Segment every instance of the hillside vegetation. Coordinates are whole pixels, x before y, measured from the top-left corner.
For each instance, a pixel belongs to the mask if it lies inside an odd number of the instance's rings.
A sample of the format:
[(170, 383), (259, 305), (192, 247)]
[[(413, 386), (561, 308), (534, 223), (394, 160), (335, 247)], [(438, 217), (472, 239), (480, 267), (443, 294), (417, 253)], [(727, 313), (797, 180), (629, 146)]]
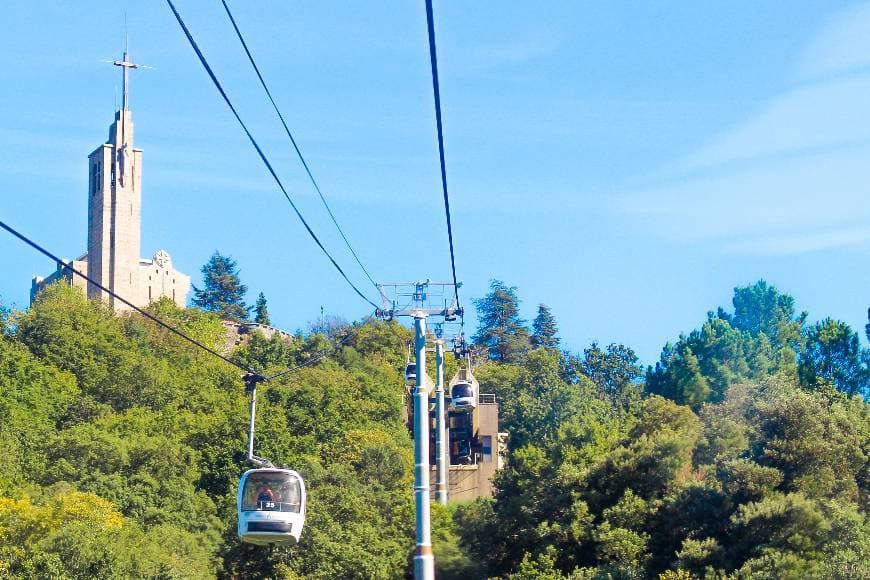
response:
[[(665, 346), (659, 364), (642, 370), (629, 346), (593, 344), (581, 354), (560, 351), (555, 316), (542, 304), (530, 329), (518, 316), (517, 290), (494, 281), (490, 294), (476, 302), (481, 324), (475, 337), (484, 361), (476, 372), (483, 391), (499, 397), (502, 429), (510, 433), (508, 465), (497, 477), (495, 498), (433, 510), (435, 549), (440, 578), (870, 578), (870, 527), (867, 520), (870, 442), (867, 353), (846, 324), (826, 319), (813, 325), (794, 311), (794, 300), (762, 282), (735, 291), (733, 308), (712, 311), (698, 329)], [(262, 548), (241, 544), (235, 537), (235, 492), (244, 464), (248, 410), (239, 371), (138, 316), (119, 316), (68, 287), (52, 286), (26, 311), (0, 314), (0, 578), (402, 578), (407, 576), (413, 547), (412, 442), (401, 420), (403, 367), (408, 330), (395, 323), (369, 321), (298, 335), (292, 344), (256, 335), (232, 356), (265, 372), (300, 364), (337, 345), (335, 353), (260, 389), (257, 453), (302, 472), (309, 489), (308, 521), (299, 546)], [(150, 310), (213, 348), (223, 348), (224, 329), (217, 315), (193, 308), (181, 310), (165, 299)]]

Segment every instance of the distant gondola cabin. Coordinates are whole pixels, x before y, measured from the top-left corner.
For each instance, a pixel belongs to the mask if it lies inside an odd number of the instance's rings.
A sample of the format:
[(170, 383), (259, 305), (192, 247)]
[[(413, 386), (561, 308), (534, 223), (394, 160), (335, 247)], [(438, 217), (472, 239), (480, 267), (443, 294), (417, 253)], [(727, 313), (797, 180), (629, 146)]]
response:
[(454, 384), (451, 389), (451, 403), (454, 410), (459, 411), (473, 409), (477, 404), (477, 399), (474, 387), (470, 382), (461, 381)]
[(411, 362), (406, 364), (405, 371), (405, 384), (408, 386), (416, 386), (416, 363)]

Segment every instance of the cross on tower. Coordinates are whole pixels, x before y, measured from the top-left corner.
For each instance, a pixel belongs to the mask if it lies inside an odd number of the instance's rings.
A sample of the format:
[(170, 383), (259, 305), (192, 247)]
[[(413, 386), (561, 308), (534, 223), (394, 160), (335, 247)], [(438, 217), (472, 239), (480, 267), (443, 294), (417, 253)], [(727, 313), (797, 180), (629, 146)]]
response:
[(112, 63), (116, 66), (122, 67), (123, 71), (123, 79), (122, 83), (123, 93), (121, 111), (127, 111), (128, 87), (128, 74), (130, 69), (140, 68), (141, 65), (134, 63), (129, 60), (128, 53), (126, 47), (123, 55), (123, 59), (119, 61), (117, 60)]

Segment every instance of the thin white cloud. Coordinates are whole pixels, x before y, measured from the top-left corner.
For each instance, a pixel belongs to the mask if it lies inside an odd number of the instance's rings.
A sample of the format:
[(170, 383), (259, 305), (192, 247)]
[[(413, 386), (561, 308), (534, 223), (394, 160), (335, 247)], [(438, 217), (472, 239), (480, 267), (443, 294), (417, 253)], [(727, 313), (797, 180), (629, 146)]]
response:
[(800, 79), (809, 79), (845, 73), (870, 66), (870, 2), (866, 2), (838, 13), (825, 24), (804, 51), (798, 63), (797, 70)]
[(847, 150), (808, 155), (710, 177), (696, 178), (617, 196), (613, 203), (616, 210), (639, 221), (639, 226), (650, 229), (665, 238), (677, 241), (701, 241), (718, 240), (728, 243), (738, 236), (784, 235), (823, 229), (833, 230), (844, 225), (870, 221), (870, 147), (860, 147)]
[(720, 135), (698, 150), (677, 160), (664, 169), (664, 174), (670, 174), (727, 169), (729, 165), (765, 161), (769, 158), (858, 143), (870, 142), (870, 2), (866, 2), (836, 14), (823, 25), (797, 60), (798, 77), (803, 84), (778, 96), (749, 116), (746, 121)]
[(553, 36), (541, 35), (536, 37), (501, 43), (480, 44), (471, 47), (463, 54), (463, 62), (458, 65), (468, 71), (477, 71), (517, 65), (539, 58), (552, 53), (558, 48), (558, 42)]
[(663, 185), (618, 196), (613, 203), (617, 210), (638, 220), (638, 224), (674, 241), (719, 243), (724, 251), (765, 255), (789, 254), (868, 244), (870, 229), (855, 225), (870, 223), (870, 71), (861, 69), (870, 65), (870, 2), (833, 17), (809, 44), (798, 65), (802, 75), (818, 79), (774, 97), (766, 106), (750, 115), (746, 121), (716, 137), (707, 144), (667, 165), (659, 175), (666, 180)]
[(760, 255), (779, 255), (796, 254), (859, 245), (866, 245), (870, 240), (870, 228), (866, 227), (839, 229), (825, 231), (801, 233), (773, 236), (764, 236), (736, 241), (725, 245), (726, 250), (738, 253), (744, 253)]
[(671, 165), (670, 171), (685, 172), (719, 168), (731, 164), (762, 160), (815, 150), (859, 143), (870, 142), (870, 74), (852, 78), (816, 84), (791, 91), (776, 98), (767, 106), (739, 126), (714, 139), (706, 146)]

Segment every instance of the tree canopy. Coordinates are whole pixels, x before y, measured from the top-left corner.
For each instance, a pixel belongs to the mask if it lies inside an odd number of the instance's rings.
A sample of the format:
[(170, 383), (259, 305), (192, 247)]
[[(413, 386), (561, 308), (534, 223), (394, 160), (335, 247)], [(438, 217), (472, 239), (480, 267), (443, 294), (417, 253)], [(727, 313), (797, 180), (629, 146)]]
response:
[(537, 315), (533, 322), (530, 340), (531, 344), (534, 348), (558, 348), (560, 341), (558, 334), (558, 324), (549, 307), (544, 304), (539, 304)]
[(604, 578), (851, 578), (869, 574), (870, 536), (866, 510), (870, 480), (870, 407), (855, 384), (862, 371), (862, 350), (849, 326), (829, 319), (807, 326), (807, 314), (795, 315), (793, 299), (764, 282), (735, 289), (734, 314), (719, 308), (697, 329), (664, 347), (660, 362), (644, 375), (630, 346), (613, 344), (604, 349), (594, 342), (581, 356), (535, 351), (511, 364), (490, 362), (476, 372), (483, 391), (497, 393), (502, 428), (510, 434), (508, 467), (497, 475), (495, 498), (461, 506), (454, 514), (455, 527), (481, 569), (478, 577), (555, 579)]
[(648, 370), (646, 376), (646, 390), (698, 408), (705, 402), (718, 402), (723, 399), (729, 386), (749, 380), (755, 380), (774, 374), (799, 378), (804, 387), (815, 387), (826, 381), (842, 392), (867, 395), (867, 371), (868, 350), (860, 347), (857, 335), (842, 322), (826, 320), (814, 325), (806, 325), (807, 314), (794, 315), (794, 299), (762, 281), (749, 286), (735, 288), (733, 304), (736, 311), (732, 314), (720, 307), (716, 313), (711, 312), (702, 327), (680, 337), (676, 343), (665, 345), (659, 362)]
[[(643, 374), (634, 351), (625, 344), (591, 345), (579, 354), (538, 343), (534, 349), (520, 315), (517, 289), (495, 281), (478, 307), (482, 314), (477, 339), (491, 354), (474, 371), (484, 393), (495, 393), (509, 451), (490, 498), (432, 508), (433, 540), (438, 578), (630, 579), (859, 578), (870, 576), (870, 407), (866, 399), (866, 350), (846, 323), (826, 318), (814, 323), (795, 313), (795, 301), (764, 282), (735, 289), (734, 312), (717, 309), (691, 331), (664, 347), (659, 363)], [(260, 386), (257, 453), (302, 472), (310, 493), (306, 527), (298, 546), (266, 549), (239, 543), (235, 536), (235, 493), (244, 464), (248, 406), (238, 370), (134, 313), (119, 315), (67, 285), (52, 285), (25, 311), (0, 311), (0, 578), (407, 578), (414, 546), (413, 445), (402, 419), (403, 371), (410, 330), (394, 322), (345, 322), (298, 333), (292, 341), (256, 333), (229, 353), (236, 361), (266, 374), (303, 365), (295, 372)], [(149, 310), (214, 349), (225, 349), (226, 335), (218, 311), (179, 307), (164, 297)]]
[(581, 367), (582, 373), (595, 383), (602, 392), (613, 398), (617, 398), (623, 395), (627, 389), (634, 387), (643, 376), (643, 369), (638, 363), (638, 357), (630, 347), (620, 344), (610, 344), (603, 351), (597, 343), (593, 342), (590, 347), (585, 349)]
[(509, 287), (499, 280), (491, 280), (489, 293), (484, 297), (473, 301), (477, 311), (479, 327), (473, 338), (474, 343), (485, 348), (491, 360), (499, 362), (516, 362), (530, 349), (530, 335), (525, 322), (519, 315), (519, 300), (516, 287)]
[(827, 318), (807, 328), (805, 333), (806, 339), (800, 360), (799, 375), (803, 384), (816, 387), (828, 384), (850, 395), (859, 394), (865, 397), (870, 396), (870, 351), (861, 347), (858, 335), (845, 323)]
[(222, 319), (240, 322), (248, 319), (250, 312), (244, 301), (244, 297), (247, 292), (247, 286), (241, 283), (239, 272), (236, 262), (230, 257), (215, 251), (206, 264), (202, 267), (203, 283), (202, 290), (193, 285), (194, 293), (193, 304), (207, 311), (217, 313)]
[[(395, 323), (370, 322), (351, 326), (335, 340), (318, 335), (285, 343), (256, 334), (232, 355), (264, 370), (280, 370), (310, 360), (312, 354), (344, 344), (335, 354), (284, 378), (262, 386), (258, 409), (258, 445), (263, 456), (300, 470), (309, 485), (310, 514), (299, 546), (269, 550), (240, 544), (235, 537), (235, 492), (244, 464), (248, 404), (237, 370), (137, 315), (118, 316), (101, 303), (89, 301), (76, 289), (56, 284), (46, 289), (27, 312), (13, 314), (14, 322), (0, 334), (0, 559), (0, 577), (149, 578), (265, 577), (282, 578), (393, 578), (406, 567), (413, 544), (413, 504), (409, 492), (412, 465), (410, 440), (401, 419), (402, 354), (409, 332)], [(212, 348), (223, 349), (225, 331), (216, 313), (177, 308), (170, 300), (152, 304), (151, 311)]]
[(266, 298), (262, 291), (260, 292), (257, 299), (254, 309), (254, 322), (259, 324), (270, 325), (270, 319), (268, 311)]

